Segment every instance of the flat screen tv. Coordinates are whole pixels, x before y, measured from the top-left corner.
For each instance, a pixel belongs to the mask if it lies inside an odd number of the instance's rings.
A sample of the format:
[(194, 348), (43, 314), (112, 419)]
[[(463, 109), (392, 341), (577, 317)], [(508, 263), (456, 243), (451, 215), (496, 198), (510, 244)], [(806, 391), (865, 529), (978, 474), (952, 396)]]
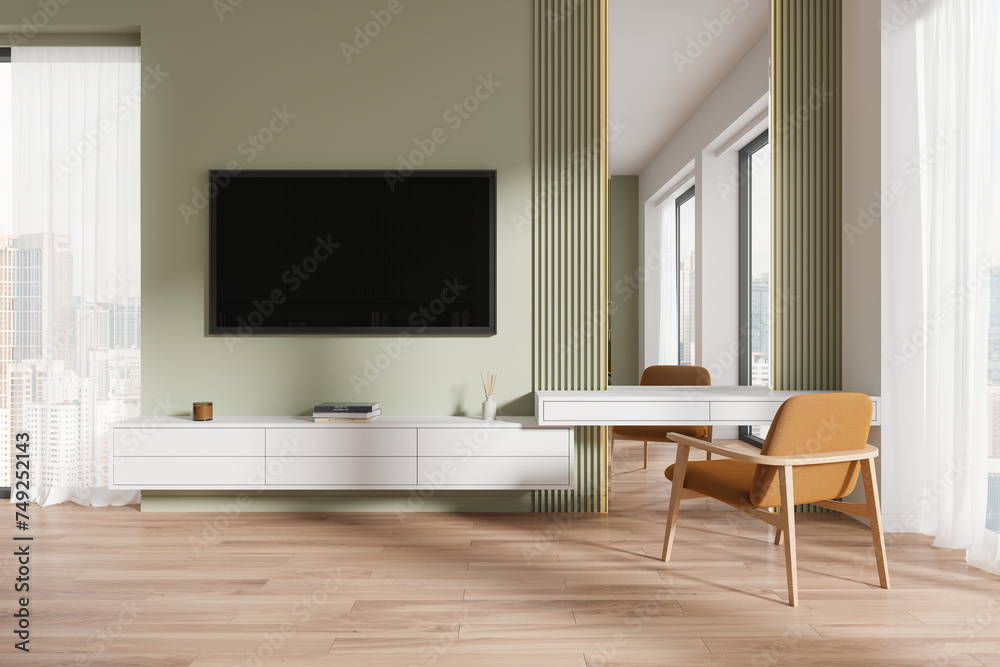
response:
[(247, 170), (235, 174), (222, 170), (210, 171), (210, 265), (209, 334), (239, 335), (336, 334), (491, 335), (496, 333), (496, 171), (490, 170), (413, 171), (405, 177), (397, 172), (350, 170)]

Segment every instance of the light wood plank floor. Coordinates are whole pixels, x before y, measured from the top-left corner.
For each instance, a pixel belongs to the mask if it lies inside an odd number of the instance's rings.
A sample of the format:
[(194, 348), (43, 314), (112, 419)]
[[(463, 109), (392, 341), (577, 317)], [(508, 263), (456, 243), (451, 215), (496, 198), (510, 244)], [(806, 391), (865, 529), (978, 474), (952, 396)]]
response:
[[(669, 487), (661, 472), (674, 455), (668, 446), (652, 445), (650, 469), (641, 471), (641, 443), (617, 443), (609, 515), (405, 515), (141, 514), (133, 507), (95, 510), (68, 505), (32, 510), (31, 654), (13, 651), (12, 590), (16, 567), (9, 545), (3, 549), (0, 665), (316, 666), (341, 665), (461, 666), (528, 665), (599, 667), (610, 665), (899, 665), (1000, 666), (1000, 579), (966, 566), (962, 553), (931, 548), (926, 537), (899, 534), (888, 539), (892, 591), (880, 590), (866, 527), (834, 514), (799, 515), (800, 608), (787, 608), (783, 555), (768, 527), (708, 499), (683, 504), (673, 563), (659, 561)], [(6, 535), (13, 535), (13, 506), (2, 511)]]

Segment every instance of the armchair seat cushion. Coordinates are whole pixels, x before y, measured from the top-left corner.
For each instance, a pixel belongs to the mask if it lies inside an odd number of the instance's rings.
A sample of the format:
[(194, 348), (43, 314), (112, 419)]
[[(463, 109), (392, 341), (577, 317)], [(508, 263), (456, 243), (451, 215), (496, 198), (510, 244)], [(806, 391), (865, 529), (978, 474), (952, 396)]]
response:
[(613, 430), (615, 436), (634, 440), (674, 442), (666, 437), (667, 433), (673, 432), (690, 437), (704, 440), (708, 438), (708, 428), (704, 426), (615, 426)]
[[(758, 508), (781, 507), (781, 502), (778, 487), (778, 468), (761, 466), (731, 459), (720, 459), (708, 461), (689, 461), (683, 487), (730, 504)], [(858, 475), (859, 462), (797, 466), (792, 473), (795, 503), (802, 504), (846, 496), (852, 492)], [(831, 493), (828, 488), (831, 473), (839, 473), (843, 481)], [(672, 481), (675, 466), (671, 465), (665, 472), (666, 477)], [(840, 468), (846, 465), (849, 471), (845, 478)], [(827, 492), (815, 492), (819, 487)]]
[[(732, 504), (743, 506), (750, 506), (750, 496), (756, 465), (731, 459), (722, 459), (707, 461), (688, 461), (684, 481), (684, 488)], [(670, 465), (665, 472), (667, 479), (673, 481), (675, 465)]]

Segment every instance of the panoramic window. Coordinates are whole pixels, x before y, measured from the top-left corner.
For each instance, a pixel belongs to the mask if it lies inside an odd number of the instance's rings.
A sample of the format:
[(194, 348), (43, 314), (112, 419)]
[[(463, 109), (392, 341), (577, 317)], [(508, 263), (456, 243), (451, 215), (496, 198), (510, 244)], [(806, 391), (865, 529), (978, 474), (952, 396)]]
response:
[[(12, 294), (12, 270), (7, 261), (6, 238), (0, 249), (0, 497), (9, 497), (11, 473), (10, 468), (11, 437), (10, 428), (9, 381), (8, 374), (12, 351), (13, 335), (13, 323), (10, 318)], [(0, 235), (11, 229), (13, 212), (12, 184), (13, 180), (12, 167), (11, 69), (10, 63), (11, 55), (9, 48), (0, 48)]]
[[(771, 387), (771, 295), (770, 272), (771, 259), (770, 208), (770, 152), (766, 130), (744, 147), (739, 154), (740, 184), (739, 188), (740, 208), (740, 385)], [(766, 434), (766, 425), (741, 428), (741, 437), (748, 435), (761, 438)]]
[(696, 350), (695, 331), (696, 302), (695, 297), (695, 271), (696, 267), (695, 244), (695, 190), (693, 186), (676, 199), (676, 278), (678, 318), (678, 364), (690, 365), (694, 363)]

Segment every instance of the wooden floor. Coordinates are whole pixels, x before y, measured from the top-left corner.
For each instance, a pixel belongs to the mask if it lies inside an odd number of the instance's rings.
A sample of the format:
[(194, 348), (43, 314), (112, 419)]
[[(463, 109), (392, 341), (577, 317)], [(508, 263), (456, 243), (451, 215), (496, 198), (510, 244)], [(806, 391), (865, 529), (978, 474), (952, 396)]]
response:
[[(532, 665), (590, 667), (613, 665), (899, 665), (1000, 666), (1000, 579), (966, 566), (962, 553), (930, 548), (928, 538), (912, 535), (889, 537), (891, 592), (879, 589), (867, 528), (837, 514), (798, 515), (800, 608), (787, 607), (783, 555), (767, 526), (711, 500), (687, 501), (682, 509), (673, 563), (659, 561), (669, 487), (661, 472), (674, 455), (666, 446), (652, 445), (650, 470), (641, 470), (642, 443), (617, 443), (609, 515), (499, 515), (141, 514), (134, 508), (87, 509), (71, 505), (32, 509), (30, 655), (14, 651), (12, 588), (16, 569), (10, 545), (2, 548), (1, 665), (145, 665), (202, 667), (276, 665), (376, 665), (427, 666)], [(3, 523), (7, 535), (13, 534), (14, 507), (6, 506)]]

